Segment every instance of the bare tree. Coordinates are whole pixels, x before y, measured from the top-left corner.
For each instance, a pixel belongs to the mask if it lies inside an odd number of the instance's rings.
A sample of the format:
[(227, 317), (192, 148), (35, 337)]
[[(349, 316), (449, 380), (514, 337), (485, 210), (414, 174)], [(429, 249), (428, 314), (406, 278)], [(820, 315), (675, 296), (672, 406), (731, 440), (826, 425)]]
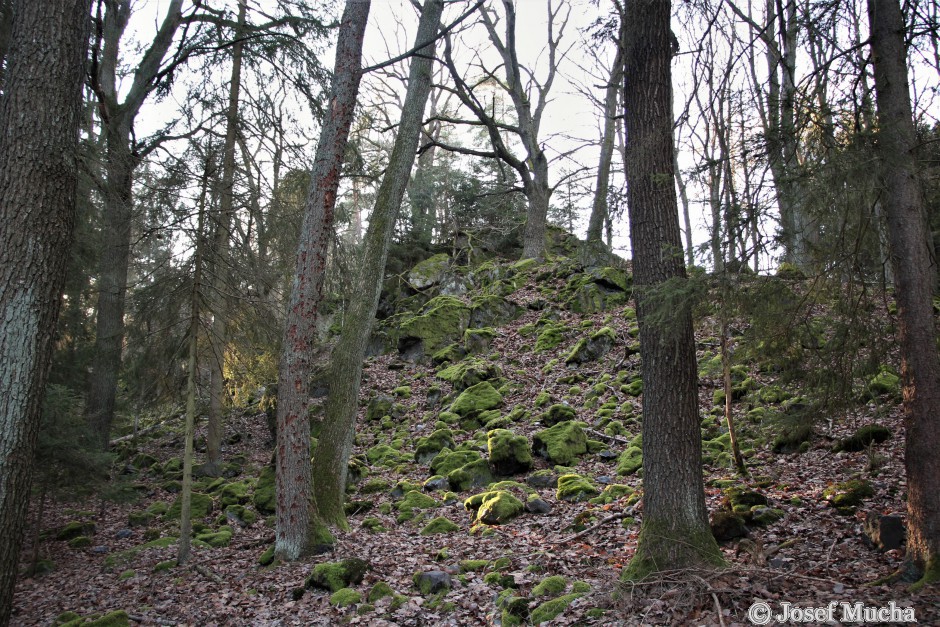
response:
[(81, 94), (90, 12), (90, 0), (15, 0), (12, 4), (12, 29), (6, 65), (8, 70), (0, 99), (0, 221), (4, 226), (0, 231), (0, 625), (9, 623), (23, 529), (30, 496), (33, 454), (39, 429), (41, 404), (53, 349), (54, 335), (74, 225), (77, 181), (78, 135), (82, 104)]

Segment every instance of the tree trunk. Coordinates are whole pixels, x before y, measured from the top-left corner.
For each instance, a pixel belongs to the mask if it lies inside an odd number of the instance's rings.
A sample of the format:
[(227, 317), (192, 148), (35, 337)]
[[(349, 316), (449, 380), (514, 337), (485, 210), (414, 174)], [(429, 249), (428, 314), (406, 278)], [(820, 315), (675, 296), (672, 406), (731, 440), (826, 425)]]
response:
[(643, 418), (644, 515), (636, 553), (623, 578), (639, 580), (656, 571), (724, 563), (707, 521), (703, 483), (695, 349), (692, 327), (691, 304), (681, 293), (686, 282), (673, 173), (673, 130), (670, 39), (670, 3), (659, 0), (629, 0), (625, 5), (628, 28), (625, 76), (625, 117), (627, 132), (627, 165), (629, 213), (644, 389)]
[(544, 256), (547, 225), (547, 218), (552, 190), (548, 178), (548, 160), (544, 152), (540, 150), (535, 151), (532, 160), (532, 177), (526, 189), (528, 204), (523, 237), (522, 259), (540, 259)]
[(95, 341), (85, 411), (93, 435), (100, 449), (107, 449), (114, 412), (117, 384), (123, 347), (125, 299), (129, 264), (133, 199), (132, 194), (133, 176), (138, 160), (130, 151), (131, 132), (129, 119), (123, 115), (105, 128), (106, 153), (105, 175), (107, 183), (103, 192), (103, 208), (101, 216), (101, 240), (103, 244), (100, 253), (97, 281), (98, 299), (97, 304)]
[(234, 212), (234, 197), (235, 151), (238, 128), (238, 111), (243, 49), (242, 33), (244, 28), (247, 0), (239, 0), (238, 21), (235, 31), (235, 42), (232, 49), (232, 64), (228, 108), (226, 114), (226, 133), (223, 152), (221, 198), (212, 254), (212, 286), (209, 291), (213, 302), (213, 322), (210, 337), (210, 400), (207, 424), (207, 456), (204, 472), (210, 476), (217, 476), (221, 471), (221, 442), (223, 435), (222, 414), (224, 407), (224, 389), (223, 370), (226, 347), (228, 339), (227, 322), (229, 311), (227, 294), (231, 288), (229, 278), (231, 226)]
[(906, 432), (905, 464), (907, 481), (908, 527), (906, 555), (902, 573), (905, 579), (920, 579), (919, 585), (940, 581), (940, 455), (940, 371), (931, 298), (936, 281), (936, 266), (930, 251), (923, 195), (914, 155), (917, 142), (910, 100), (905, 47), (905, 27), (898, 0), (869, 0), (868, 4), (878, 121), (878, 133), (884, 190), (883, 205), (892, 262), (898, 311), (904, 415)]
[[(384, 177), (378, 191), (365, 238), (363, 256), (340, 339), (333, 352), (330, 385), (320, 437), (313, 461), (314, 495), (319, 522), (345, 527), (346, 519), (343, 506), (349, 458), (354, 438), (363, 360), (380, 296), (388, 250), (410, 173), (413, 165), (425, 107), (431, 87), (433, 57), (435, 45), (431, 43), (412, 57), (407, 89), (397, 136)], [(444, 0), (425, 0), (416, 37), (416, 45), (433, 40), (439, 29)]]
[(311, 520), (310, 427), (307, 409), (309, 398), (308, 388), (317, 333), (316, 328), (324, 283), (328, 245), (331, 237), (337, 190), (350, 127), (353, 119), (361, 76), (361, 57), (364, 34), (371, 2), (359, 0), (347, 0), (339, 32), (331, 95), (317, 148), (298, 246), (296, 268), (286, 316), (282, 354), (279, 367), (276, 448), (276, 553), (284, 559), (295, 560), (308, 549), (308, 532)]
[(60, 300), (72, 238), (76, 200), (78, 136), (90, 0), (18, 0), (13, 3), (13, 24), (6, 76), (0, 101), (0, 221), (4, 226), (0, 231), (0, 626), (10, 621), (19, 554), (30, 494), (33, 456), (40, 421), (41, 401), (49, 369)]

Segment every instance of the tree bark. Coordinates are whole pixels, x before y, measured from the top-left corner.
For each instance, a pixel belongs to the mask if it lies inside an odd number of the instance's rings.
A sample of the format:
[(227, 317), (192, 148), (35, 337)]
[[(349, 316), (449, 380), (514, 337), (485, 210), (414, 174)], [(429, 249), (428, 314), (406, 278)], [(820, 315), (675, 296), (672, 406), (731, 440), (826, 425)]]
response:
[(691, 304), (683, 292), (687, 281), (683, 261), (673, 169), (674, 160), (670, 36), (671, 3), (660, 0), (629, 0), (625, 6), (628, 29), (625, 74), (625, 109), (629, 216), (640, 340), (643, 385), (643, 419), (644, 515), (636, 553), (623, 578), (640, 580), (655, 571), (724, 563), (707, 521), (702, 471), (700, 423), (698, 409), (696, 357), (692, 327)]
[(117, 381), (120, 369), (123, 345), (125, 298), (130, 255), (133, 206), (133, 174), (140, 161), (132, 143), (134, 120), (146, 98), (156, 88), (155, 81), (182, 19), (182, 0), (171, 0), (160, 29), (133, 74), (130, 86), (123, 101), (119, 101), (120, 41), (126, 29), (131, 12), (130, 0), (109, 0), (104, 3), (108, 9), (101, 21), (101, 47), (95, 51), (91, 82), (99, 102), (100, 117), (105, 130), (106, 154), (101, 225), (103, 246), (100, 257), (97, 281), (98, 295), (96, 318), (96, 332), (85, 413), (94, 437), (100, 448), (107, 449), (115, 405)]
[(326, 270), (327, 254), (332, 229), (337, 190), (350, 127), (353, 119), (361, 77), (361, 57), (364, 34), (371, 2), (359, 0), (347, 0), (339, 33), (331, 95), (317, 148), (298, 247), (296, 267), (285, 323), (283, 350), (279, 367), (276, 448), (276, 553), (284, 559), (295, 560), (307, 551), (311, 521), (310, 426), (307, 408), (309, 401), (308, 389), (317, 334), (316, 330)]
[(907, 580), (920, 579), (920, 585), (940, 581), (940, 457), (936, 454), (940, 446), (940, 369), (932, 304), (933, 289), (936, 284), (936, 266), (929, 246), (923, 193), (914, 156), (917, 143), (909, 92), (903, 16), (897, 0), (869, 0), (868, 5), (878, 121), (878, 149), (880, 153), (884, 193), (882, 199), (892, 264), (898, 309), (904, 418), (906, 431), (905, 465), (907, 480), (908, 529), (906, 555), (900, 574)]
[(0, 231), (0, 626), (10, 621), (19, 554), (30, 495), (33, 456), (40, 420), (41, 402), (50, 364), (59, 305), (73, 232), (77, 179), (78, 137), (81, 108), (81, 93), (91, 0), (18, 0), (13, 3), (11, 44), (6, 61), (8, 68), (0, 101), (0, 221), (4, 226)]
[(242, 34), (244, 29), (247, 0), (239, 0), (238, 20), (235, 32), (235, 42), (232, 48), (232, 64), (228, 105), (226, 116), (226, 132), (223, 150), (221, 193), (220, 203), (212, 253), (212, 286), (209, 291), (213, 302), (213, 322), (210, 337), (210, 401), (207, 422), (206, 459), (204, 473), (210, 476), (217, 476), (221, 471), (221, 442), (223, 435), (222, 413), (224, 409), (224, 385), (223, 368), (228, 337), (227, 322), (229, 311), (227, 294), (230, 289), (229, 273), (230, 257), (229, 253), (234, 206), (235, 149), (238, 130), (238, 112), (243, 50)]
[[(380, 296), (388, 250), (415, 156), (425, 108), (431, 87), (432, 67), (435, 45), (431, 44), (420, 49), (412, 59), (407, 88), (397, 135), (387, 169), (379, 188), (364, 242), (363, 256), (340, 339), (333, 353), (330, 381), (330, 393), (326, 402), (324, 422), (313, 461), (314, 495), (319, 523), (343, 527), (347, 524), (343, 506), (349, 458), (354, 438), (363, 360)], [(439, 30), (444, 0), (425, 0), (416, 37), (416, 45), (433, 40)]]

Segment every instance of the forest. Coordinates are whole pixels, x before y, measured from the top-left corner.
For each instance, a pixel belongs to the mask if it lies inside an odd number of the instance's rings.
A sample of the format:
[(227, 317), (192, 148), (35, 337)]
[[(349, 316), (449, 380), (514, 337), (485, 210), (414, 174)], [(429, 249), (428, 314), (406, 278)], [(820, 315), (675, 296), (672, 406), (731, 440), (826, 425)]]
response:
[(0, 625), (589, 625), (940, 624), (940, 274), (940, 2), (919, 0), (0, 0)]

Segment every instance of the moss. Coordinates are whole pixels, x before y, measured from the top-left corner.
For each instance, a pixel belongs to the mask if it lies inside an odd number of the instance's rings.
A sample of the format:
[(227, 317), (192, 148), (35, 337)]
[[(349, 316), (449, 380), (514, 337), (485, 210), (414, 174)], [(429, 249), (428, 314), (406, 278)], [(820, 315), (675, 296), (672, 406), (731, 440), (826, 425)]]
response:
[(387, 530), (383, 525), (380, 519), (375, 517), (368, 517), (362, 520), (362, 527), (371, 533), (379, 533), (387, 531)]
[(392, 391), (392, 393), (399, 397), (404, 398), (410, 398), (411, 396), (412, 390), (411, 386), (404, 385), (394, 388)]
[(432, 520), (424, 527), (420, 533), (421, 536), (435, 535), (455, 532), (460, 530), (460, 527), (445, 517), (437, 517)]
[(255, 512), (241, 505), (230, 505), (225, 508), (225, 514), (224, 518), (228, 520), (234, 520), (245, 526), (249, 526), (255, 523), (258, 517)]
[(383, 581), (379, 581), (372, 586), (367, 596), (367, 601), (370, 603), (375, 603), (385, 597), (391, 597), (395, 595), (395, 592), (390, 585)]
[(536, 597), (548, 596), (549, 597), (556, 597), (564, 593), (567, 587), (567, 581), (562, 575), (553, 575), (545, 578), (532, 589), (531, 596)]
[(643, 460), (642, 451), (641, 447), (630, 445), (621, 454), (618, 459), (616, 472), (619, 475), (625, 476), (633, 474), (642, 468)]
[(535, 452), (553, 464), (569, 465), (574, 462), (577, 457), (587, 452), (587, 439), (580, 423), (572, 421), (564, 421), (537, 433), (533, 438), (533, 448)]
[(592, 588), (587, 582), (583, 581), (575, 581), (571, 587), (572, 593), (581, 593), (585, 594), (590, 592)]
[(620, 391), (623, 393), (633, 397), (637, 397), (641, 395), (643, 390), (643, 383), (641, 378), (637, 377), (627, 384), (620, 387)]
[(173, 569), (177, 566), (177, 561), (174, 559), (158, 562), (153, 568), (152, 572), (156, 573), (165, 571)]
[(259, 564), (264, 567), (269, 566), (274, 562), (276, 554), (275, 551), (275, 545), (271, 545), (259, 556), (258, 561)]
[(531, 450), (528, 440), (525, 436), (515, 434), (511, 431), (504, 429), (494, 429), (487, 432), (487, 444), (489, 461), (496, 474), (505, 476), (528, 471), (532, 466), (532, 457)]
[(230, 542), (232, 537), (232, 527), (224, 526), (215, 532), (199, 534), (195, 538), (201, 541), (205, 542), (214, 548), (219, 548), (227, 546)]
[(634, 556), (627, 568), (622, 573), (621, 580), (625, 582), (635, 582), (644, 580), (652, 574), (660, 571), (704, 566), (723, 567), (725, 563), (718, 545), (707, 524), (700, 528), (678, 525), (675, 520), (664, 521), (652, 519), (647, 514), (642, 524)]
[(70, 539), (67, 543), (69, 547), (73, 549), (77, 549), (86, 548), (92, 545), (92, 539), (87, 536), (77, 536), (77, 537)]
[(536, 607), (530, 614), (530, 622), (534, 625), (536, 625), (553, 620), (564, 611), (575, 600), (584, 595), (577, 593), (572, 593), (545, 602)]
[(235, 504), (242, 504), (248, 501), (251, 484), (246, 481), (227, 483), (218, 491), (220, 502), (223, 507)]
[(609, 351), (613, 346), (616, 339), (616, 333), (611, 327), (604, 327), (590, 336), (578, 341), (565, 358), (566, 364), (581, 364), (599, 359)]
[(475, 572), (484, 570), (490, 563), (490, 561), (485, 559), (468, 559), (459, 561), (459, 567), (461, 572)]
[(69, 541), (79, 537), (90, 535), (95, 533), (96, 527), (94, 523), (88, 522), (72, 521), (65, 525), (56, 532), (55, 539), (59, 541)]
[(910, 586), (910, 591), (915, 593), (921, 591), (925, 586), (940, 583), (940, 557), (931, 557), (928, 561), (924, 569), (923, 574), (919, 580)]
[(254, 492), (252, 497), (252, 501), (256, 509), (263, 514), (271, 514), (275, 513), (276, 504), (275, 485), (275, 471), (274, 467), (269, 465), (263, 468), (255, 484)]
[(865, 499), (874, 495), (874, 490), (869, 481), (854, 479), (848, 481), (832, 485), (825, 489), (823, 493), (824, 497), (835, 507), (839, 509), (847, 508), (851, 508), (861, 504)]
[(455, 400), (450, 407), (450, 411), (463, 417), (479, 414), (480, 412), (497, 408), (502, 404), (502, 397), (489, 381), (483, 381), (464, 390)]
[(400, 511), (407, 509), (427, 509), (434, 508), (440, 505), (438, 501), (431, 497), (417, 490), (411, 490), (405, 494), (403, 499), (396, 504), (396, 508)]
[(548, 322), (539, 332), (536, 339), (535, 348), (536, 352), (541, 352), (549, 350), (559, 345), (563, 340), (568, 328), (565, 324), (558, 322)]
[(136, 570), (130, 569), (122, 572), (118, 577), (119, 581), (124, 581), (132, 578), (136, 576)]
[(478, 494), (465, 500), (464, 506), (467, 511), (475, 512), (475, 522), (480, 522), (489, 525), (497, 525), (505, 523), (521, 514), (524, 510), (524, 504), (517, 498), (505, 490), (495, 490)]
[(351, 558), (336, 562), (328, 562), (317, 564), (304, 584), (307, 589), (314, 587), (328, 590), (332, 592), (360, 583), (369, 567), (365, 561), (358, 558)]
[(453, 449), (455, 444), (454, 440), (453, 433), (450, 429), (437, 429), (428, 436), (419, 438), (416, 446), (414, 458), (416, 462), (423, 464), (427, 463), (437, 455), (442, 450), (446, 448)]
[[(196, 520), (203, 519), (211, 513), (213, 501), (211, 497), (194, 491), (191, 495), (191, 519)], [(165, 518), (169, 520), (179, 519), (181, 515), (182, 497), (180, 494), (166, 513)]]
[(116, 610), (96, 619), (90, 620), (80, 623), (84, 627), (126, 627), (130, 625), (130, 619), (125, 610)]
[(566, 474), (559, 477), (556, 493), (556, 499), (572, 502), (578, 502), (585, 501), (597, 495), (601, 492), (585, 478), (576, 474)]
[(379, 465), (389, 467), (394, 467), (405, 458), (400, 452), (391, 446), (383, 443), (366, 450), (366, 458), (371, 465)]
[(886, 427), (876, 424), (872, 424), (863, 426), (852, 435), (838, 442), (833, 448), (834, 452), (846, 451), (849, 452), (856, 452), (864, 450), (876, 443), (881, 443), (887, 440), (891, 437), (891, 431)]
[(636, 494), (636, 490), (630, 486), (622, 484), (608, 484), (601, 492), (599, 496), (590, 499), (590, 504), (605, 505), (617, 501), (624, 497), (631, 497)]
[(371, 479), (359, 487), (359, 494), (373, 494), (383, 492), (388, 489), (389, 485), (387, 481), (383, 479), (378, 478), (374, 479)]
[(446, 475), (451, 472), (462, 467), (466, 464), (483, 459), (477, 451), (469, 450), (463, 450), (453, 451), (448, 448), (444, 448), (430, 461), (430, 470), (433, 474), (440, 475)]
[(452, 490), (461, 491), (469, 489), (473, 487), (482, 487), (492, 483), (494, 479), (488, 462), (482, 458), (469, 463), (447, 474), (447, 479)]
[(452, 296), (442, 296), (434, 298), (425, 305), (420, 315), (403, 320), (400, 326), (399, 344), (420, 341), (426, 354), (432, 354), (451, 343), (460, 339), (469, 324), (470, 316), (470, 308), (459, 299)]
[(868, 393), (872, 398), (884, 395), (888, 395), (896, 397), (900, 396), (900, 379), (896, 372), (891, 368), (887, 366), (882, 366), (877, 375), (871, 378), (868, 384)]
[(569, 405), (565, 404), (554, 404), (544, 413), (537, 418), (546, 427), (554, 425), (560, 422), (574, 420), (577, 416), (575, 409)]
[(756, 506), (751, 509), (751, 517), (750, 519), (753, 524), (764, 526), (769, 525), (783, 518), (785, 513), (782, 509), (759, 506)]
[(352, 588), (346, 588), (342, 588), (332, 593), (329, 600), (331, 605), (342, 608), (362, 602), (362, 596), (360, 592)]

